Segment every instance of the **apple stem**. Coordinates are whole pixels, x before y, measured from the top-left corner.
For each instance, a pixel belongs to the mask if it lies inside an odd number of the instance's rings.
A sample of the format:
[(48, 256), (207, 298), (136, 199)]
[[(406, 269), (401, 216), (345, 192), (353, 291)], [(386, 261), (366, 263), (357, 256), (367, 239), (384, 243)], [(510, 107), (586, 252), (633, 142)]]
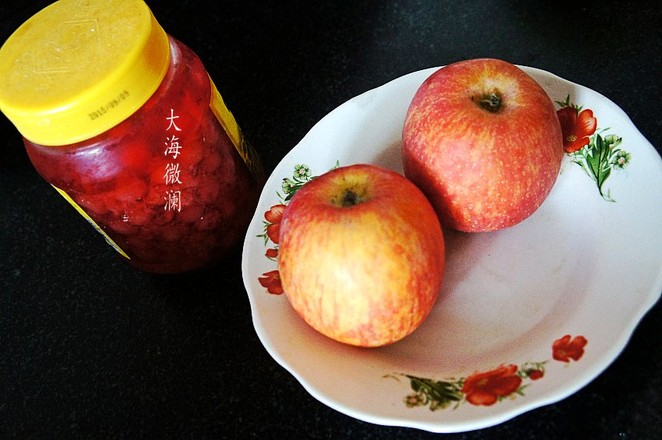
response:
[(497, 113), (501, 108), (502, 98), (500, 94), (496, 91), (492, 91), (483, 95), (476, 99), (472, 97), (472, 101), (477, 102), (480, 107), (485, 110), (491, 113)]

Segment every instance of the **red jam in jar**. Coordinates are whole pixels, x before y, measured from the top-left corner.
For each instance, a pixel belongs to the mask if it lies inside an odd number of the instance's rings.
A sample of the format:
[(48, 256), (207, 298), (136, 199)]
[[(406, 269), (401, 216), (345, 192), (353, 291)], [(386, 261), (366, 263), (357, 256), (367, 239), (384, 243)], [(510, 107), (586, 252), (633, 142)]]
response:
[[(142, 0), (92, 1), (93, 7), (85, 11), (78, 0), (62, 0), (36, 15), (27, 29), (19, 28), (0, 51), (0, 107), (22, 133), (26, 150), (36, 170), (50, 183), (134, 266), (150, 272), (175, 273), (204, 268), (217, 262), (242, 239), (255, 208), (264, 179), (259, 159), (254, 151), (246, 142), (199, 58), (187, 46), (164, 33)], [(17, 55), (9, 64), (5, 59), (21, 53), (10, 45), (48, 46), (54, 42), (43, 35), (30, 35), (33, 29), (48, 26), (63, 14), (67, 15), (78, 14), (71, 35), (77, 38), (76, 43), (57, 37), (63, 50), (79, 52), (52, 59), (47, 56), (40, 66), (52, 63), (38, 81), (70, 81), (77, 84), (58, 87), (56, 82), (38, 86), (44, 89), (31, 101), (21, 101), (20, 94), (2, 92), (24, 87), (6, 66), (15, 70)], [(143, 18), (133, 18), (123, 25), (138, 28), (125, 30), (133, 40), (143, 38), (139, 43), (116, 42), (106, 66), (95, 67), (88, 61), (81, 63), (80, 45), (95, 44), (91, 51), (99, 51), (99, 33), (102, 40), (116, 39), (112, 29), (128, 14), (118, 14), (118, 9), (128, 13), (138, 11)], [(63, 115), (56, 115), (58, 106), (65, 109)], [(91, 71), (80, 73), (81, 65)], [(35, 58), (21, 57), (28, 63)]]

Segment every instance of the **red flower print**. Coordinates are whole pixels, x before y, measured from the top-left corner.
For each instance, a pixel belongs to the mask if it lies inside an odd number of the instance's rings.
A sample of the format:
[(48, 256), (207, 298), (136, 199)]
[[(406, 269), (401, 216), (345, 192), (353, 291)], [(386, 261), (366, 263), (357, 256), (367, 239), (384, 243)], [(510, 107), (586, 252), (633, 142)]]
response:
[(278, 295), (282, 294), (284, 291), (282, 287), (278, 269), (268, 272), (264, 273), (263, 276), (258, 278), (259, 283), (271, 294)]
[(570, 359), (577, 361), (584, 355), (584, 348), (587, 343), (586, 337), (581, 336), (577, 336), (572, 339), (570, 335), (566, 335), (554, 341), (552, 348), (552, 355), (555, 360), (568, 363)]
[(499, 398), (508, 396), (517, 390), (521, 384), (522, 378), (517, 375), (518, 369), (517, 365), (511, 364), (509, 365), (502, 365), (492, 370), (485, 372), (475, 373), (466, 378), (461, 390), (465, 395), (467, 401), (474, 405), (481, 405), (488, 406), (494, 404)]
[(566, 153), (572, 153), (578, 151), (590, 143), (589, 137), (594, 134), (597, 128), (597, 120), (593, 115), (592, 110), (586, 109), (581, 111), (571, 106), (560, 108), (557, 112), (561, 127), (563, 136), (563, 145)]
[(544, 371), (540, 370), (533, 370), (528, 372), (528, 377), (532, 380), (537, 380), (543, 377), (544, 375)]
[(267, 222), (266, 230), (266, 234), (273, 243), (278, 244), (279, 240), (280, 229), (280, 225), (286, 206), (287, 205), (281, 204), (272, 206), (267, 212), (266, 211), (264, 216)]
[(278, 249), (276, 248), (270, 248), (265, 252), (265, 256), (270, 259), (276, 259), (278, 255)]

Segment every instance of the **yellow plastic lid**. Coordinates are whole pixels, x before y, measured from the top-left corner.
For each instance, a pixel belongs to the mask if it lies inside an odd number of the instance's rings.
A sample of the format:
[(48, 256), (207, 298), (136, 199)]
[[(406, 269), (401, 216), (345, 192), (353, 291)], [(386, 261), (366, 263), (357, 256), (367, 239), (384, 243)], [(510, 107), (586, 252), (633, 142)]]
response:
[(23, 23), (8, 39), (0, 49), (0, 109), (26, 139), (34, 143), (51, 146), (65, 145), (85, 140), (102, 133), (128, 118), (147, 101), (161, 83), (170, 63), (170, 49), (168, 37), (143, 0), (60, 0), (48, 6)]

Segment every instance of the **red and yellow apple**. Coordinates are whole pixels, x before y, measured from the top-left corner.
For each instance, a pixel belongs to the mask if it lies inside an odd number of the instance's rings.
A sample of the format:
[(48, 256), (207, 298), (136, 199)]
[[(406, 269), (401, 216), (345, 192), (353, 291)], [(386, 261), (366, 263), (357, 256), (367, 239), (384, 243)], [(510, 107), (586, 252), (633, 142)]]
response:
[(371, 347), (387, 345), (402, 339), (417, 329), (429, 314), (440, 292), (445, 266), (444, 238), (439, 220), (433, 208), (422, 192), (401, 174), (374, 165), (358, 164), (333, 169), (307, 183), (293, 197), (285, 209), (281, 223), (278, 266), (283, 289), (294, 310), (313, 328), (332, 339), (354, 346)]
[(444, 226), (466, 232), (494, 231), (512, 226), (531, 216), (547, 198), (558, 176), (563, 155), (561, 128), (553, 103), (542, 87), (522, 69), (508, 62), (495, 59), (472, 59), (457, 62), (438, 69), (424, 81), (416, 92), (408, 109), (403, 129), (403, 148), (402, 153), (404, 174), (424, 192), (436, 210)]

